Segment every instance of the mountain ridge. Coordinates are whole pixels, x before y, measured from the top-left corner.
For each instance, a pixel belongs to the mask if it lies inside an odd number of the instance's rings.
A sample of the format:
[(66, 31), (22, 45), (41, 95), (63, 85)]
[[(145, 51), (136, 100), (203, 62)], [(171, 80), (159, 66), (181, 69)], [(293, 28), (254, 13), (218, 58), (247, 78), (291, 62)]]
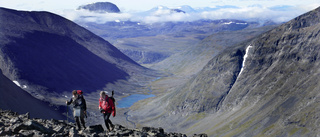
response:
[(0, 16), (1, 20), (7, 20), (0, 22), (1, 29), (0, 36), (1, 46), (0, 59), (1, 63), (0, 67), (5, 75), (13, 81), (17, 81), (23, 85), (28, 85), (27, 91), (30, 93), (37, 92), (43, 95), (47, 94), (46, 90), (59, 93), (81, 88), (88, 93), (105, 88), (106, 84), (114, 82), (118, 80), (127, 80), (134, 76), (135, 78), (142, 79), (153, 76), (154, 71), (141, 66), (125, 55), (119, 50), (108, 42), (80, 26), (60, 16), (47, 12), (29, 12), (0, 8)]
[[(238, 126), (230, 129), (229, 133), (245, 136), (258, 135), (262, 135), (267, 133), (271, 136), (276, 136), (289, 134), (294, 135), (317, 135), (316, 117), (305, 119), (305, 113), (309, 113), (309, 117), (319, 115), (311, 108), (320, 109), (316, 106), (320, 103), (316, 101), (319, 96), (317, 92), (319, 88), (316, 83), (318, 74), (317, 70), (319, 63), (315, 63), (318, 61), (319, 37), (318, 35), (320, 27), (319, 17), (320, 7), (294, 19), (266, 33), (242, 46), (248, 48), (249, 45), (253, 46), (248, 52), (246, 64), (243, 71), (225, 97), (221, 105), (221, 110), (233, 111), (240, 113), (234, 117), (230, 117), (231, 121), (222, 125), (235, 124)], [(215, 131), (212, 135), (216, 135), (220, 134), (219, 129), (210, 128)], [(300, 119), (299, 123), (291, 122)], [(265, 123), (260, 126), (255, 126), (259, 123)], [(246, 110), (246, 108), (251, 108), (251, 110)], [(228, 136), (228, 132), (223, 134)], [(269, 130), (270, 126), (274, 126)]]
[[(160, 125), (169, 125), (177, 127), (176, 130), (180, 129), (190, 133), (197, 133), (202, 132), (206, 133), (210, 136), (317, 136), (319, 132), (319, 109), (320, 98), (318, 81), (319, 81), (319, 42), (320, 23), (319, 19), (320, 11), (319, 7), (252, 39), (247, 41), (233, 46), (225, 50), (219, 55), (213, 58), (200, 72), (180, 88), (167, 90), (170, 92), (158, 98), (140, 104), (154, 106), (161, 104), (167, 104), (151, 111), (146, 108), (139, 108), (138, 104), (135, 109), (130, 112), (133, 121), (137, 121), (143, 124), (156, 124), (151, 121), (161, 121)], [(138, 111), (151, 112), (148, 116), (148, 120), (143, 120), (137, 115)], [(244, 63), (244, 55), (247, 56)], [(207, 96), (209, 99), (202, 99)], [(243, 70), (239, 76), (241, 68)]]

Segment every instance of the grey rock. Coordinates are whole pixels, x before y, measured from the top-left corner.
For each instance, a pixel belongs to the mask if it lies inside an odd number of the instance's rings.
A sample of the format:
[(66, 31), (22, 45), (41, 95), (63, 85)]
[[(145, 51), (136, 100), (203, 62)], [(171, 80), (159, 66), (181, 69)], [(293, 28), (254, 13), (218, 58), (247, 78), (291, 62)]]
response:
[(103, 127), (101, 126), (103, 125), (93, 125), (88, 127), (86, 127), (88, 128), (84, 130), (90, 133), (98, 133), (98, 134), (104, 131)]
[(74, 127), (70, 129), (69, 132), (69, 137), (78, 137), (79, 136), (78, 133), (78, 129), (77, 131)]
[(62, 132), (64, 129), (64, 127), (60, 125), (56, 126), (53, 130), (56, 132)]
[(193, 137), (208, 137), (208, 135), (206, 134), (194, 134)]
[(107, 132), (103, 129), (102, 125), (93, 125), (89, 126), (84, 130), (77, 131), (76, 128), (73, 124), (65, 123), (65, 121), (53, 120), (55, 119), (48, 120), (36, 118), (31, 119), (25, 114), (19, 115), (16, 113), (9, 111), (0, 109), (0, 124), (1, 125), (0, 130), (0, 136), (38, 136), (36, 137), (49, 136), (59, 137), (63, 136), (76, 137), (83, 136), (87, 137), (110, 136), (118, 136), (147, 137), (153, 136), (162, 137), (172, 136), (179, 137), (183, 137), (186, 135), (179, 133), (173, 133), (167, 134), (162, 127), (157, 128), (151, 127), (143, 127), (141, 130), (137, 129), (129, 129), (121, 125), (115, 125), (115, 129), (111, 132)]
[(25, 124), (23, 125), (27, 126), (27, 129), (32, 129), (37, 130), (43, 133), (52, 134), (54, 131), (45, 127), (44, 125), (32, 120), (29, 120), (23, 123)]

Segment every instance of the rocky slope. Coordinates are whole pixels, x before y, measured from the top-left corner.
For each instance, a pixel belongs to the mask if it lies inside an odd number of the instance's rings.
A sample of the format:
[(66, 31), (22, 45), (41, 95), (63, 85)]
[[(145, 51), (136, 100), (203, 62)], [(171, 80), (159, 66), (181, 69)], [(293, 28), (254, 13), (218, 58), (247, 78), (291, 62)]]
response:
[[(148, 102), (144, 102), (144, 106), (148, 106), (132, 112), (134, 116), (138, 111), (142, 112), (150, 112), (148, 121), (142, 119), (138, 116), (131, 118), (145, 124), (151, 121), (161, 121), (161, 125), (174, 125), (191, 133), (205, 132), (210, 136), (319, 136), (320, 95), (319, 93), (320, 85), (318, 84), (319, 78), (319, 67), (320, 29), (320, 7), (290, 21), (256, 38), (229, 48), (214, 58), (194, 77), (184, 85), (166, 95)], [(158, 109), (153, 108), (158, 105), (164, 105)]]
[[(146, 136), (144, 137), (151, 136), (166, 137), (168, 136), (183, 137), (187, 136), (185, 134), (177, 133), (168, 133), (164, 132), (163, 128), (144, 127), (141, 129), (128, 129), (120, 125), (116, 125), (112, 132), (108, 132), (104, 131), (104, 127), (101, 125), (93, 125), (89, 126), (85, 129), (80, 131), (76, 130), (75, 125), (66, 121), (60, 120), (50, 119), (52, 120), (47, 120), (36, 118), (30, 119), (28, 113), (19, 115), (15, 112), (0, 109), (0, 136), (33, 136), (37, 137), (42, 136), (73, 136), (71, 137), (80, 136), (117, 136), (115, 137), (124, 136)], [(193, 137), (207, 137), (207, 134), (194, 134)]]
[(207, 37), (202, 40), (193, 46), (175, 54), (158, 63), (150, 65), (150, 68), (167, 71), (176, 75), (190, 76), (195, 74), (202, 70), (205, 65), (214, 57), (220, 54), (225, 49), (238, 43), (246, 41), (255, 37), (275, 27), (270, 25), (271, 26), (260, 27), (256, 28), (256, 27), (251, 28), (249, 27), (241, 30), (235, 31), (228, 31), (218, 32)]

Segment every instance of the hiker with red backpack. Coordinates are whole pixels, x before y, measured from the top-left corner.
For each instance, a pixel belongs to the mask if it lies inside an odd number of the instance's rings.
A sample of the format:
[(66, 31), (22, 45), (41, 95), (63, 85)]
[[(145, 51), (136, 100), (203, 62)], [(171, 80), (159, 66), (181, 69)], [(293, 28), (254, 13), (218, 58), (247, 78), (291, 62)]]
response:
[[(103, 112), (103, 115), (106, 127), (109, 132), (110, 132), (114, 129), (114, 125), (112, 123), (110, 119), (111, 114), (112, 114), (114, 118), (116, 113), (115, 110), (115, 108), (113, 94), (113, 90), (112, 92), (112, 96), (110, 97), (108, 97), (104, 91), (101, 91), (100, 94), (99, 105), (99, 109), (102, 114)], [(111, 129), (110, 127), (111, 125)]]
[(67, 106), (68, 105), (73, 104), (73, 113), (76, 123), (76, 124), (78, 128), (78, 130), (81, 130), (80, 120), (81, 122), (81, 123), (84, 129), (86, 128), (85, 125), (84, 117), (86, 116), (86, 102), (82, 94), (82, 91), (80, 90), (73, 90), (72, 93), (73, 96), (72, 97), (69, 101), (66, 101)]

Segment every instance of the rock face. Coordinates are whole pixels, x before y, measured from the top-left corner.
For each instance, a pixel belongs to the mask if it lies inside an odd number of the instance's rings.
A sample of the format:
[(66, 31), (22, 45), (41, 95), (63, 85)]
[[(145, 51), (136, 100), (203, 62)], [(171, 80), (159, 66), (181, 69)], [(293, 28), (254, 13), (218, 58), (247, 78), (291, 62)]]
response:
[(236, 80), (239, 73), (241, 69), (243, 60), (244, 53), (241, 49), (230, 52), (225, 52), (228, 54), (222, 54), (216, 57), (207, 64), (201, 72), (197, 74), (198, 75), (185, 84), (189, 86), (183, 86), (176, 95), (172, 98), (171, 103), (175, 105), (170, 105), (172, 109), (180, 112), (191, 113), (200, 113), (206, 111), (214, 111), (218, 109), (232, 87)]
[[(89, 126), (85, 129), (78, 131), (73, 123), (68, 123), (67, 121), (51, 119), (52, 120), (45, 120), (36, 118), (30, 119), (28, 113), (20, 115), (15, 112), (0, 109), (0, 136), (54, 136), (52, 137), (59, 136), (94, 136), (92, 137), (99, 136), (113, 136), (117, 137), (128, 136), (134, 136), (145, 137), (150, 136), (165, 137), (170, 136), (181, 137), (185, 137), (186, 135), (179, 133), (168, 133), (164, 132), (163, 128), (144, 127), (141, 129), (128, 129), (120, 125), (116, 125), (112, 132), (106, 132), (102, 126), (103, 125), (95, 125)], [(194, 137), (207, 137), (207, 134), (195, 134)]]
[(120, 11), (118, 7), (114, 4), (109, 2), (97, 2), (95, 3), (86, 5), (78, 7), (78, 11), (80, 9), (84, 9), (95, 12), (103, 13), (107, 12), (108, 13), (119, 13)]
[(174, 13), (187, 13), (185, 11), (178, 9), (171, 9), (170, 11)]

